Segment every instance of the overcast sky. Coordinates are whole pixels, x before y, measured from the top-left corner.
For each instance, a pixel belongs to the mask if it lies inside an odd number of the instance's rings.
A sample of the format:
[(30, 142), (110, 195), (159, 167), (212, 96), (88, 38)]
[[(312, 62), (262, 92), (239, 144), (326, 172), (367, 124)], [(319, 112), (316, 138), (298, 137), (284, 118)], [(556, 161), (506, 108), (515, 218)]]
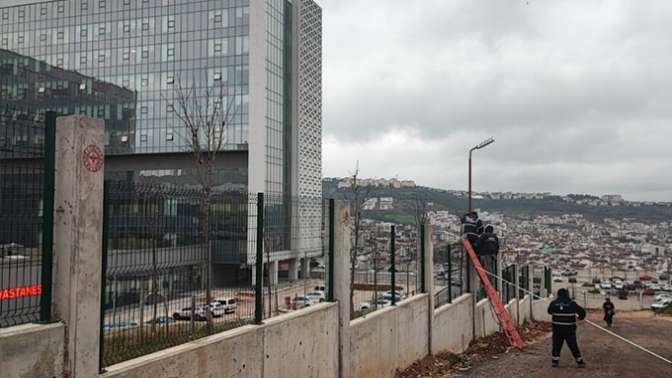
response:
[(347, 176), (359, 159), (361, 176), (410, 178), (422, 185), (452, 189), (467, 188), (467, 150), (485, 138), (493, 136), (497, 143), (474, 154), (474, 186), (476, 191), (548, 191), (556, 193), (619, 193), (632, 200), (672, 200), (672, 1), (594, 0), (318, 0), (324, 11), (324, 176)]

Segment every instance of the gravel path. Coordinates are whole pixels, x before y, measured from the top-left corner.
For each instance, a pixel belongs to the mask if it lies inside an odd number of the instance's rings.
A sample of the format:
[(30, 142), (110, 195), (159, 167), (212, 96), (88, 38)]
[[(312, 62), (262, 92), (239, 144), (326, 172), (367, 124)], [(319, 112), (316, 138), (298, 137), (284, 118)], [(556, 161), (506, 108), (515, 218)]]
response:
[[(672, 377), (672, 366), (645, 353), (585, 323), (578, 330), (579, 345), (587, 363), (587, 368), (578, 370), (568, 349), (564, 346), (560, 368), (551, 368), (551, 361), (550, 357), (551, 343), (550, 335), (534, 344), (527, 347), (522, 351), (515, 351), (477, 364), (467, 373), (449, 373), (448, 377), (528, 377), (551, 378), (590, 377)], [(612, 331), (668, 359), (672, 359), (672, 322), (667, 319), (655, 318), (649, 313), (621, 313), (616, 316)], [(591, 314), (590, 319), (599, 324), (603, 323), (598, 314)]]

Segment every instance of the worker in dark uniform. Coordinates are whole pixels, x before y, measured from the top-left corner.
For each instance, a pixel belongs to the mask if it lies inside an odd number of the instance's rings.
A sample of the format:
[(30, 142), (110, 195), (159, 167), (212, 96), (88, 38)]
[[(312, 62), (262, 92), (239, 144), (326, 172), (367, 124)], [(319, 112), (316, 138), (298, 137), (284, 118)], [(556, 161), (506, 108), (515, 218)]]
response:
[(490, 225), (487, 225), (474, 244), (475, 251), (481, 263), (485, 269), (494, 274), (496, 274), (496, 259), (499, 252), (500, 245), (499, 244), (499, 240), (494, 230), (494, 226)]
[(473, 245), (483, 231), (483, 223), (479, 218), (477, 212), (473, 211), (464, 215), (461, 220), (462, 226), (462, 232), (464, 237)]
[(576, 330), (576, 321), (585, 319), (586, 313), (584, 309), (573, 301), (570, 297), (567, 289), (563, 288), (558, 290), (558, 297), (548, 306), (548, 313), (552, 315), (553, 342), (552, 357), (552, 367), (559, 367), (560, 354), (564, 341), (568, 345), (576, 362), (580, 368), (585, 367), (585, 363), (582, 357), (577, 343)]
[(615, 313), (615, 308), (614, 304), (610, 301), (610, 298), (606, 298), (606, 300), (603, 305), (604, 315), (604, 319), (607, 324), (607, 325), (610, 329), (612, 326), (613, 321), (613, 317)]

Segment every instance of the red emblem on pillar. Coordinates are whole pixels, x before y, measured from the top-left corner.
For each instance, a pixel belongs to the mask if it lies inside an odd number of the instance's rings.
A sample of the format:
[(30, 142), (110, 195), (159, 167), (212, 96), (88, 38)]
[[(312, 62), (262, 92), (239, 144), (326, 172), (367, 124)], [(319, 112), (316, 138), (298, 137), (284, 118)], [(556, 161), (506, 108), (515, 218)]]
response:
[(87, 146), (84, 150), (82, 159), (84, 165), (87, 170), (94, 173), (99, 171), (102, 167), (104, 158), (101, 149), (96, 145), (92, 144)]

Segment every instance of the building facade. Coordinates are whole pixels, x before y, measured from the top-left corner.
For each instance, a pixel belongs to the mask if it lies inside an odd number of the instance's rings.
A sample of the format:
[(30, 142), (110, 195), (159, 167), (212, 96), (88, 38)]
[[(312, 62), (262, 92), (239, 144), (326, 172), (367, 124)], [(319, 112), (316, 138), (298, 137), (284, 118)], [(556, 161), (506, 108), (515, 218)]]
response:
[[(63, 113), (81, 113), (106, 120), (105, 146), (107, 156), (106, 175), (111, 178), (184, 183), (192, 167), (187, 129), (179, 116), (180, 97), (192, 90), (198, 101), (214, 108), (227, 108), (222, 155), (218, 166), (216, 183), (221, 190), (267, 194), (271, 206), (284, 209), (278, 221), (288, 225), (286, 239), (273, 250), (274, 265), (279, 261), (321, 255), (322, 202), (321, 167), (321, 49), (322, 43), (321, 8), (312, 0), (65, 0), (47, 1), (5, 0), (0, 5), (0, 48), (13, 66), (31, 66), (38, 76), (56, 70), (78, 79), (79, 83), (67, 83), (69, 90), (95, 97), (103, 82), (124, 96), (114, 101), (83, 102), (77, 100), (62, 102), (42, 101), (31, 107), (37, 113), (53, 110)], [(47, 77), (25, 88), (10, 84), (2, 88), (0, 103), (12, 96), (15, 103), (37, 96), (48, 100), (51, 93), (63, 90), (62, 85)], [(230, 261), (223, 257), (218, 264), (241, 264), (239, 255)], [(241, 259), (251, 262), (254, 256), (249, 250)], [(249, 247), (255, 244), (250, 234)]]

